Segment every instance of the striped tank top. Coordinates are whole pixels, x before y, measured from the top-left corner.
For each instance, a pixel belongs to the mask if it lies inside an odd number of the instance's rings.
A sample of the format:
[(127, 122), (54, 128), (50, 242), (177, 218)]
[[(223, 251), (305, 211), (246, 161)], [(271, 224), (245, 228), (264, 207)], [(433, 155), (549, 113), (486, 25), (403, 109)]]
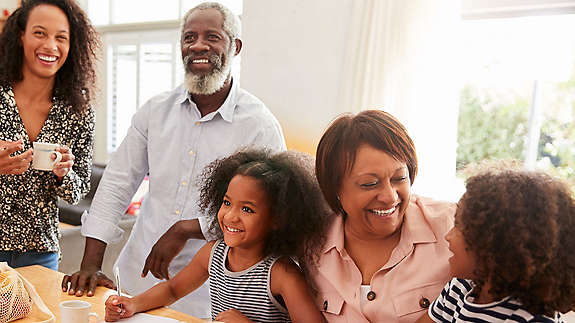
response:
[(502, 300), (485, 304), (474, 303), (471, 294), (473, 290), (473, 281), (464, 279), (454, 278), (446, 284), (440, 295), (432, 304), (428, 310), (429, 317), (435, 322), (443, 322), (447, 323), (456, 322), (468, 322), (472, 323), (485, 322), (528, 323), (526, 322), (549, 323), (563, 323), (560, 313), (556, 313), (554, 318), (538, 315), (533, 315), (525, 310), (517, 300), (507, 297)]
[(289, 315), (285, 307), (280, 304), (271, 293), (270, 285), (271, 269), (278, 258), (269, 256), (247, 269), (240, 272), (232, 272), (227, 269), (225, 265), (229, 249), (223, 240), (218, 240), (214, 245), (211, 252), (209, 264), (209, 277), (212, 314), (212, 320), (221, 312), (231, 309), (237, 309), (245, 316), (255, 322), (291, 322)]

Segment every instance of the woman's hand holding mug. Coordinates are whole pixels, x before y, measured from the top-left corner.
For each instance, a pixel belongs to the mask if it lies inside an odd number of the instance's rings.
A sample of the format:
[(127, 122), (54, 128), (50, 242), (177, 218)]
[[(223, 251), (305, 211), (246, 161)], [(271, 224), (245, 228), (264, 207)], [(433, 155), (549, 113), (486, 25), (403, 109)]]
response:
[(58, 178), (60, 182), (69, 171), (74, 164), (75, 157), (72, 153), (71, 149), (64, 145), (41, 142), (33, 142), (34, 150), (32, 168), (39, 170), (52, 171)]
[(54, 164), (53, 173), (57, 176), (59, 180), (62, 180), (65, 175), (67, 174), (74, 164), (74, 160), (75, 158), (70, 148), (64, 145), (62, 145), (55, 149), (61, 154), (61, 160)]
[(22, 139), (15, 141), (6, 141), (0, 140), (0, 174), (21, 174), (25, 172), (30, 166), (32, 159), (32, 151), (33, 150), (29, 149), (21, 154), (12, 156), (12, 154), (23, 149)]

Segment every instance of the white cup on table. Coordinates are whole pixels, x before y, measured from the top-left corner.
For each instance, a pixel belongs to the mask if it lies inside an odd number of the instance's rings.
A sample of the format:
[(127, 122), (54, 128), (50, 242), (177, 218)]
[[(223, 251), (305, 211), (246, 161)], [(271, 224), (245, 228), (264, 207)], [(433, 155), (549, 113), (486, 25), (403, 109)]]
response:
[[(38, 170), (50, 171), (53, 170), (55, 164), (61, 161), (62, 157), (61, 153), (55, 150), (60, 146), (56, 144), (42, 142), (33, 142), (33, 155), (32, 168)], [(52, 160), (52, 154), (55, 154), (56, 156), (55, 160)]]
[(68, 301), (64, 301), (60, 303), (60, 319), (62, 323), (89, 323), (90, 316), (96, 318), (95, 322), (99, 322), (100, 320), (98, 315), (94, 312), (90, 312), (91, 304), (87, 302), (79, 300), (72, 300)]

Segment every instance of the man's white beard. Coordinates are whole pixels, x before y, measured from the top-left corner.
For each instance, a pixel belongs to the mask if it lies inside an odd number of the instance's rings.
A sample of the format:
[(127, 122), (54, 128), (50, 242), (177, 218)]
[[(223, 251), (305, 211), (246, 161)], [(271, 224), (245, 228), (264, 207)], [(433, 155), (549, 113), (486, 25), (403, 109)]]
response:
[[(191, 94), (206, 95), (210, 95), (216, 92), (222, 88), (231, 71), (231, 63), (234, 56), (235, 48), (231, 48), (226, 60), (220, 68), (218, 64), (221, 60), (218, 56), (214, 55), (210, 58), (210, 62), (215, 63), (216, 67), (210, 73), (203, 75), (196, 75), (186, 69), (184, 85)], [(186, 68), (188, 61), (192, 58), (189, 56), (184, 57), (184, 65)]]

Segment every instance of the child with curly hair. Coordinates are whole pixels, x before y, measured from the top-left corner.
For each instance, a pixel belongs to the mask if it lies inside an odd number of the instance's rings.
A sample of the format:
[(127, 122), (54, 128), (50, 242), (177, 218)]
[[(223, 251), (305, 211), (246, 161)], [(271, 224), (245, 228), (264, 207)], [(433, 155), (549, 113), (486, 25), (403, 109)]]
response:
[(559, 180), (543, 173), (514, 169), (490, 169), (470, 178), (466, 184), (466, 192), (458, 203), (454, 228), (445, 236), (453, 255), (450, 259), (450, 270), (453, 277), (430, 307), (427, 314), (417, 322), (563, 322), (559, 314), (570, 311), (575, 305), (575, 206), (575, 202), (568, 187)]
[(285, 152), (272, 155), (265, 150), (241, 151), (227, 158), (217, 160), (206, 167), (202, 176), (203, 184), (200, 193), (200, 206), (211, 219), (211, 231), (219, 239), (206, 243), (187, 266), (172, 279), (156, 285), (148, 291), (133, 298), (111, 296), (106, 302), (106, 321), (114, 321), (131, 316), (135, 313), (170, 304), (199, 287), (209, 278), (212, 318), (221, 322), (324, 322), (310, 295), (302, 271), (292, 259), (297, 258), (302, 263), (315, 263), (317, 251), (323, 242), (323, 217), (326, 213), (321, 193), (313, 173), (313, 160), (310, 156), (293, 152)]

